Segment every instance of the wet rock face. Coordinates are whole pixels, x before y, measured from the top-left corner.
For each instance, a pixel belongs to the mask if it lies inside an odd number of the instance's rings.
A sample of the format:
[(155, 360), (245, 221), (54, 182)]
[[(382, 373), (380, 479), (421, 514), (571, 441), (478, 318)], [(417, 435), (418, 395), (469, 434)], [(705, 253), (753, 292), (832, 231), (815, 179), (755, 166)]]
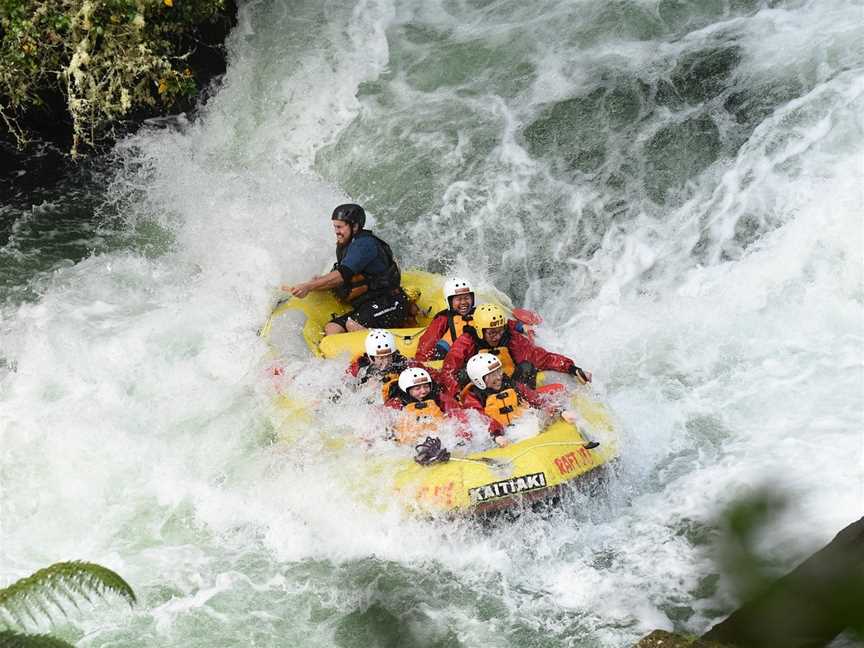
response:
[(700, 639), (676, 634), (661, 630), (655, 630), (635, 644), (634, 648), (732, 648), (730, 646)]

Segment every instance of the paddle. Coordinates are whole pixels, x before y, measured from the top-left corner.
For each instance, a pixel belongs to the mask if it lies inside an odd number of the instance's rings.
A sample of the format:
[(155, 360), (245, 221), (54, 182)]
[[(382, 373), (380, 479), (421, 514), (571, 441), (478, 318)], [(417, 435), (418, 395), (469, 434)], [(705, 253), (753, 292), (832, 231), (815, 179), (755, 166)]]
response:
[(514, 308), (512, 311), (513, 317), (524, 324), (531, 326), (535, 326), (541, 324), (543, 321), (542, 317), (534, 311), (523, 308)]

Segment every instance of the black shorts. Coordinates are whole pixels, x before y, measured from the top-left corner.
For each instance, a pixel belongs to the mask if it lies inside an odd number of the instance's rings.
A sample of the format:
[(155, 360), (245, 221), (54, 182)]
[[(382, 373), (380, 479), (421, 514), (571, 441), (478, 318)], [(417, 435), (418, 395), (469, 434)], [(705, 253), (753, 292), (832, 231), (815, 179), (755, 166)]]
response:
[(392, 328), (402, 326), (407, 318), (409, 301), (403, 290), (399, 289), (390, 294), (365, 300), (349, 313), (333, 318), (332, 322), (346, 328), (346, 323), (349, 318), (367, 328)]

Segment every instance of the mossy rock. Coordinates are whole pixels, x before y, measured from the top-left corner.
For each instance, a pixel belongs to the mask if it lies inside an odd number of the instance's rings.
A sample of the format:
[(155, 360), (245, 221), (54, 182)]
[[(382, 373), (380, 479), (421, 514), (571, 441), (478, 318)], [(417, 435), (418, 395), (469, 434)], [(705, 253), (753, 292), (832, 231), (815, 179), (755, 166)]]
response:
[(648, 635), (642, 638), (633, 648), (735, 648), (728, 644), (722, 644), (693, 637), (677, 634), (662, 630), (655, 630)]

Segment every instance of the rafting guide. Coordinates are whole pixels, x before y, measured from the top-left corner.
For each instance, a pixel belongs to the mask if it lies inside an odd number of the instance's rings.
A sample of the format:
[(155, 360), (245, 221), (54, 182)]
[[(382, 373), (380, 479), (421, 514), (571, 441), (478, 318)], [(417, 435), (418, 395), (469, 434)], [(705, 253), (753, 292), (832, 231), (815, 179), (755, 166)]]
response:
[(324, 326), (324, 335), (330, 335), (369, 328), (385, 328), (399, 326), (404, 322), (408, 313), (409, 301), (400, 285), (401, 273), (389, 245), (370, 231), (365, 229), (366, 213), (360, 205), (350, 203), (337, 206), (331, 215), (336, 241), (336, 262), (329, 273), (292, 286), (283, 285), (282, 289), (297, 298), (304, 298), (310, 291), (329, 290), (333, 289), (340, 298), (350, 303), (353, 308), (350, 312), (334, 318)]

